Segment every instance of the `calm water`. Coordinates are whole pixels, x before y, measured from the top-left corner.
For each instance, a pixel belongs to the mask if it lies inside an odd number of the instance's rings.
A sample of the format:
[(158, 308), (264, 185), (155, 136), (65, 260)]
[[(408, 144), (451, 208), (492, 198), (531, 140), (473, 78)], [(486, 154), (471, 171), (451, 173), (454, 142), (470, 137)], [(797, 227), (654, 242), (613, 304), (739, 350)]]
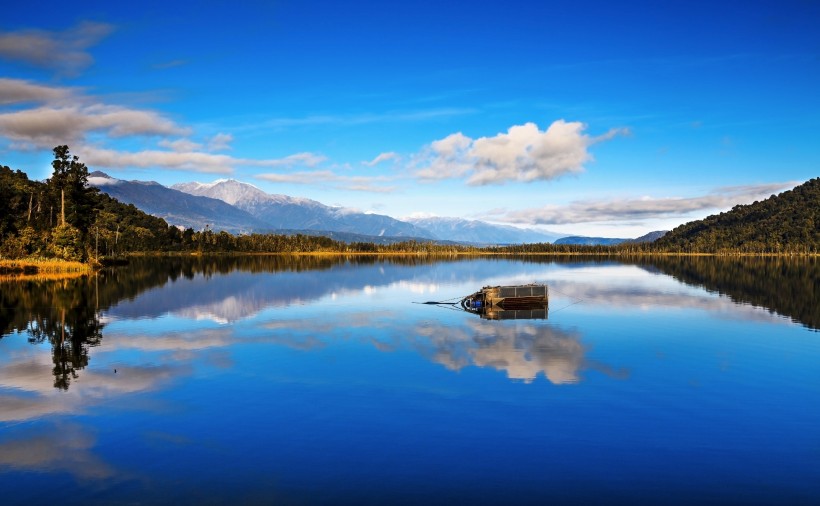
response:
[[(246, 259), (152, 261), (69, 281), (0, 282), (0, 493), (4, 504), (59, 503), (460, 503), (820, 503), (820, 268), (817, 261), (678, 259), (637, 262), (552, 260), (291, 259), (254, 257)], [(490, 321), (450, 308), (412, 303), (461, 297), (487, 285), (535, 282), (550, 284), (549, 318), (545, 320)]]

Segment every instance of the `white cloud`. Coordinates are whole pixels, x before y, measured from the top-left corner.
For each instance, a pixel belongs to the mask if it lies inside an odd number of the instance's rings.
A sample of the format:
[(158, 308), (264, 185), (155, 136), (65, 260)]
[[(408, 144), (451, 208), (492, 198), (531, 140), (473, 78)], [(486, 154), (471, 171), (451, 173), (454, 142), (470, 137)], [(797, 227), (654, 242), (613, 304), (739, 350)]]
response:
[(178, 152), (188, 152), (197, 150), (203, 148), (202, 144), (191, 141), (187, 139), (179, 139), (172, 141), (165, 139), (159, 141), (159, 146)]
[(271, 128), (276, 129), (297, 127), (329, 125), (346, 125), (351, 126), (378, 123), (422, 122), (426, 121), (472, 114), (476, 113), (476, 109), (460, 108), (440, 108), (431, 109), (404, 111), (390, 111), (379, 113), (367, 113), (351, 115), (316, 115), (304, 117), (288, 117), (272, 118), (258, 124), (246, 125), (246, 128), (257, 130), (261, 128)]
[(163, 139), (159, 141), (158, 146), (178, 152), (189, 152), (203, 150), (210, 152), (226, 151), (231, 149), (230, 144), (233, 140), (233, 135), (224, 133), (218, 133), (206, 141), (205, 144), (197, 142), (185, 138), (174, 140)]
[(135, 152), (128, 152), (85, 146), (76, 150), (86, 165), (101, 168), (117, 169), (132, 168), (167, 168), (177, 170), (221, 174), (231, 174), (236, 166), (269, 167), (277, 167), (299, 165), (311, 166), (322, 161), (324, 157), (310, 153), (301, 153), (278, 159), (255, 159), (237, 158), (226, 155), (194, 151), (173, 151), (147, 150)]
[(642, 220), (675, 217), (684, 217), (689, 213), (698, 211), (726, 209), (739, 204), (746, 204), (769, 197), (773, 193), (793, 187), (797, 183), (791, 182), (717, 188), (708, 194), (694, 197), (640, 198), (603, 201), (576, 201), (564, 206), (549, 205), (538, 208), (510, 211), (499, 210), (485, 217), (494, 220), (524, 225), (553, 225), (596, 222)]
[(594, 159), (587, 149), (593, 144), (608, 140), (618, 135), (628, 133), (627, 129), (613, 129), (599, 137), (591, 137), (583, 132), (587, 127), (582, 123), (557, 120), (542, 132), (534, 122), (511, 126), (506, 133), (500, 133), (495, 136), (473, 139), (460, 133), (453, 134), (435, 142), (418, 158), (415, 165), (422, 168), (415, 173), (422, 180), (467, 177), (467, 184), (474, 185), (503, 184), (510, 181), (528, 182), (555, 179), (568, 174), (583, 172), (585, 163)]
[(113, 26), (108, 24), (89, 22), (83, 22), (73, 28), (60, 32), (51, 32), (40, 30), (26, 30), (14, 32), (0, 32), (0, 58), (20, 61), (34, 66), (52, 69), (61, 74), (69, 76), (75, 76), (94, 62), (87, 49), (95, 45), (113, 31)]
[(197, 152), (182, 152), (149, 150), (137, 152), (127, 152), (89, 147), (84, 147), (78, 150), (81, 158), (87, 165), (99, 168), (121, 169), (126, 168), (146, 168), (161, 167), (179, 170), (222, 174), (233, 173), (234, 160), (229, 156)]
[(301, 166), (314, 167), (327, 160), (326, 157), (312, 153), (307, 152), (303, 152), (284, 157), (279, 159), (265, 160), (259, 161), (253, 165), (257, 165), (271, 167), (278, 167)]
[(84, 106), (57, 107), (45, 106), (0, 114), (0, 134), (15, 141), (49, 148), (59, 144), (82, 141), (89, 132), (102, 132), (112, 137), (122, 137), (134, 135), (184, 135), (188, 133), (187, 129), (180, 127), (170, 120), (153, 111), (129, 109), (121, 107), (99, 104)]
[(0, 105), (32, 102), (36, 103), (53, 102), (59, 102), (65, 100), (73, 95), (73, 90), (69, 88), (65, 88), (40, 85), (24, 80), (5, 78), (0, 78)]
[(376, 156), (373, 160), (369, 161), (361, 162), (367, 166), (372, 167), (386, 161), (397, 160), (399, 157), (398, 153), (394, 152), (384, 152)]
[(233, 135), (219, 132), (215, 135), (209, 140), (208, 145), (208, 151), (225, 151), (231, 149), (230, 144), (234, 140)]
[(459, 132), (450, 135), (443, 139), (432, 142), (427, 153), (421, 156), (427, 159), (427, 166), (418, 171), (416, 175), (423, 180), (441, 179), (461, 177), (472, 169), (472, 164), (469, 160), (469, 149), (473, 140)]
[[(246, 166), (288, 168), (297, 166), (314, 167), (327, 160), (324, 156), (306, 152), (275, 159), (254, 159), (238, 158), (212, 152), (229, 150), (233, 138), (231, 134), (220, 132), (203, 142), (190, 140), (191, 129), (180, 125), (158, 112), (101, 103), (98, 97), (82, 94), (78, 89), (40, 85), (24, 80), (2, 78), (0, 82), (0, 105), (35, 103), (32, 108), (0, 110), (0, 137), (6, 138), (13, 149), (51, 149), (54, 145), (69, 144), (88, 166), (99, 168), (119, 169), (124, 168), (168, 168), (178, 170), (225, 174), (233, 172), (235, 166)], [(158, 145), (167, 150), (150, 150), (127, 152), (107, 147), (106, 142), (129, 137), (148, 137), (160, 137)], [(95, 144), (90, 146), (87, 139), (93, 135)]]

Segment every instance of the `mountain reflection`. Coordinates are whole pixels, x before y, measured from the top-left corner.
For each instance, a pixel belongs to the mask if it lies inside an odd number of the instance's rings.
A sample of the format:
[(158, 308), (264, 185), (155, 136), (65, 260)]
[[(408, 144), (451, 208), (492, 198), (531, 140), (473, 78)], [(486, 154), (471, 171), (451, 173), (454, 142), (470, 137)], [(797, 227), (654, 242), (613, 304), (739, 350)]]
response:
[(127, 318), (156, 317), (169, 313), (193, 319), (206, 319), (221, 323), (230, 323), (250, 317), (267, 308), (288, 306), (313, 301), (329, 295), (363, 291), (411, 280), (423, 269), (437, 270), (441, 264), (452, 267), (460, 264), (466, 267), (471, 262), (419, 257), (354, 257), (334, 256), (324, 257), (256, 256), (252, 257), (196, 258), (175, 259), (155, 265), (134, 265), (130, 268), (138, 273), (145, 269), (165, 271), (165, 279), (157, 284), (150, 297), (133, 298), (119, 305), (112, 313), (115, 317)]
[[(609, 307), (653, 307), (692, 308), (731, 318), (756, 319), (772, 318), (759, 307), (788, 317), (812, 329), (820, 329), (820, 265), (819, 259), (759, 258), (644, 257), (626, 260), (528, 257), (516, 259), (440, 259), (425, 257), (318, 257), (257, 256), (216, 258), (198, 257), (134, 260), (130, 266), (65, 280), (28, 279), (0, 281), (0, 337), (21, 333), (33, 345), (50, 347), (50, 354), (33, 363), (0, 364), (0, 385), (15, 388), (15, 381), (32, 382), (31, 375), (50, 374), (50, 387), (65, 391), (85, 373), (87, 385), (103, 385), (111, 379), (84, 372), (91, 360), (92, 349), (103, 344), (107, 321), (157, 318), (170, 313), (188, 319), (207, 319), (221, 324), (242, 321), (272, 307), (307, 305), (325, 297), (366, 295), (387, 287), (411, 293), (433, 291), (443, 283), (481, 285), (489, 271), (506, 279), (531, 276), (534, 266), (560, 270), (564, 275), (550, 281), (550, 287), (567, 297)], [(487, 322), (463, 314), (460, 323), (416, 325), (412, 336), (407, 336), (405, 316), (371, 308), (366, 311), (346, 312), (340, 322), (317, 318), (317, 323), (298, 319), (269, 321), (260, 325), (266, 335), (253, 339), (299, 349), (315, 349), (327, 346), (328, 338), (346, 332), (348, 338), (357, 338), (357, 329), (368, 328), (369, 340), (384, 352), (409, 345), (435, 362), (457, 371), (468, 366), (491, 367), (505, 372), (508, 378), (530, 382), (542, 375), (555, 384), (578, 382), (584, 368), (593, 368), (615, 376), (622, 374), (605, 366), (587, 361), (579, 333), (543, 321)], [(188, 335), (183, 332), (116, 340), (116, 348), (172, 353), (177, 360), (186, 360), (208, 348), (228, 348), (233, 340), (251, 338), (213, 330)], [(574, 268), (618, 267), (627, 264), (651, 273), (668, 275), (684, 283), (726, 296), (717, 297), (683, 287), (659, 289), (657, 283), (628, 278), (626, 284), (595, 283), (595, 276), (573, 276)], [(13, 405), (22, 412), (62, 412), (63, 405), (39, 406), (19, 397)], [(169, 371), (145, 369), (145, 381), (154, 382)], [(130, 380), (137, 381), (136, 366)], [(3, 401), (4, 411), (12, 405)]]
[(93, 275), (58, 280), (37, 278), (21, 280), (7, 279), (0, 281), (0, 339), (11, 334), (25, 334), (31, 344), (47, 344), (51, 345), (53, 386), (65, 391), (89, 363), (89, 348), (100, 345), (103, 338), (103, 314), (116, 318), (155, 318), (169, 312), (195, 319), (206, 318), (222, 323), (229, 323), (252, 315), (263, 309), (317, 299), (329, 294), (388, 284), (413, 277), (413, 266), (437, 264), (437, 259), (418, 257), (393, 257), (386, 259), (375, 257), (313, 256), (299, 257), (277, 255), (240, 257), (183, 257), (135, 259), (126, 267), (105, 270)]

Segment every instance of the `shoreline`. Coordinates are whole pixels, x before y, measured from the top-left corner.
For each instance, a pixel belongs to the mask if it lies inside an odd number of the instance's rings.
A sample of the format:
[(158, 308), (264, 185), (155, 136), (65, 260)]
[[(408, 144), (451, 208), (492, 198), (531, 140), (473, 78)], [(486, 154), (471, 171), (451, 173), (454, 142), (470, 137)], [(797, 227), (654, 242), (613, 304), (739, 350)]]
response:
[(815, 258), (820, 257), (820, 252), (804, 253), (758, 253), (736, 252), (729, 253), (689, 252), (650, 252), (628, 251), (565, 251), (543, 252), (512, 252), (490, 251), (407, 251), (403, 252), (395, 251), (376, 252), (358, 251), (319, 251), (297, 252), (187, 252), (137, 252), (128, 254), (123, 258), (136, 257), (203, 257), (226, 256), (429, 256), (433, 257), (474, 256), (493, 256), (498, 257), (513, 256), (517, 257), (538, 256), (589, 256), (612, 257), (719, 257), (723, 258), (738, 257), (806, 258)]
[(53, 259), (22, 259), (14, 260), (0, 259), (0, 277), (20, 277), (36, 275), (84, 274), (93, 272), (105, 264), (120, 265), (127, 262), (127, 258), (164, 257), (274, 256), (335, 257), (343, 256), (384, 257), (406, 256), (431, 257), (571, 257), (622, 257), (626, 258), (643, 257), (687, 257), (742, 258), (819, 258), (820, 253), (761, 253), (729, 252), (719, 253), (693, 252), (647, 252), (625, 251), (582, 251), (524, 252), (480, 251), (392, 251), (382, 252), (348, 251), (271, 252), (166, 252), (157, 251), (130, 253), (113, 261), (109, 260), (100, 262), (94, 261), (86, 263)]

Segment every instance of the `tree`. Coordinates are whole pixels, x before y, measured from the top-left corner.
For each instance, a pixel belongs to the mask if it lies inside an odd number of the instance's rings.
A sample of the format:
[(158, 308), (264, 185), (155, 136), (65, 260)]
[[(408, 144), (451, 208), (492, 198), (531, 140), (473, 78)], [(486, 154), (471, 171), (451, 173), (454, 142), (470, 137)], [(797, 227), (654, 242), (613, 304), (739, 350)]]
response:
[(93, 210), (95, 203), (94, 197), (98, 190), (88, 185), (88, 170), (85, 164), (81, 162), (76, 155), (71, 156), (67, 145), (60, 145), (53, 149), (55, 158), (52, 162), (53, 172), (52, 176), (48, 182), (53, 201), (58, 203), (60, 210), (60, 218), (58, 225), (64, 222), (78, 229), (84, 238), (87, 234), (94, 219)]

